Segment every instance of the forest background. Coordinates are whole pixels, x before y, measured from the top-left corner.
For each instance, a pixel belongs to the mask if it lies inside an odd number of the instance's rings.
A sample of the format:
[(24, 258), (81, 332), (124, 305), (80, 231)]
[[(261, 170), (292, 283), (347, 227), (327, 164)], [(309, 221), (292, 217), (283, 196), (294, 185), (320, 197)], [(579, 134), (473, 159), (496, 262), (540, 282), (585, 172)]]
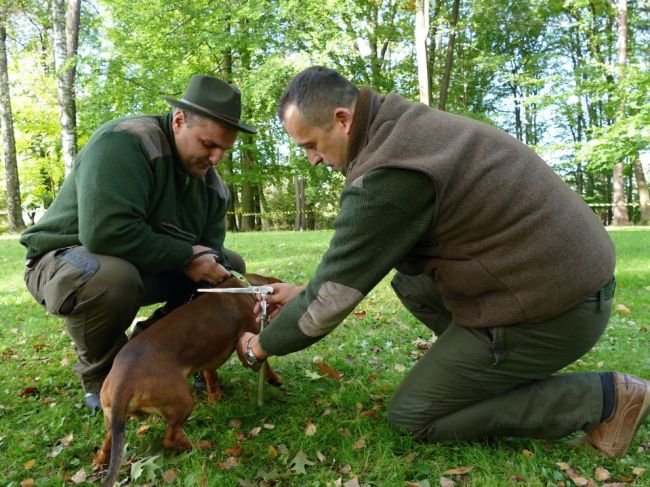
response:
[(0, 231), (19, 232), (48, 208), (79, 150), (99, 124), (122, 115), (167, 112), (164, 96), (180, 97), (192, 73), (214, 74), (240, 87), (243, 95), (243, 119), (260, 128), (258, 136), (241, 135), (231, 155), (217, 168), (232, 191), (233, 201), (228, 223), (230, 230), (330, 228), (343, 182), (339, 174), (310, 166), (301, 152), (290, 143), (275, 113), (277, 100), (292, 75), (313, 63), (335, 68), (360, 85), (367, 85), (382, 93), (394, 91), (410, 99), (499, 126), (539, 152), (608, 225), (649, 224), (650, 204), (643, 161), (650, 147), (650, 5), (644, 0), (237, 0), (224, 1), (114, 0), (0, 0), (0, 106), (3, 188), (0, 192)]

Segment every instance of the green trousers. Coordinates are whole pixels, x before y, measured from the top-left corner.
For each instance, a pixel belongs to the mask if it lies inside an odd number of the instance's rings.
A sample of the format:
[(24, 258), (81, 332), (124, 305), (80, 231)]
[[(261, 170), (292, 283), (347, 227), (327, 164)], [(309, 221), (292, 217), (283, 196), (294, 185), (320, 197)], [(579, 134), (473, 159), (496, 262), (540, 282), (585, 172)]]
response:
[(603, 333), (609, 319), (615, 286), (614, 280), (595, 295), (571, 309), (547, 321), (481, 329), (463, 327), (454, 323), (429, 275), (408, 276), (397, 272), (392, 281), (393, 288), (405, 306), (437, 335), (437, 340), (408, 374), (395, 393), (389, 408), (389, 421), (394, 426), (407, 429), (424, 441), (433, 442), (457, 439), (461, 440), (508, 436), (547, 438), (557, 438), (579, 430), (590, 430), (600, 421), (603, 405), (602, 385), (599, 374), (594, 372), (556, 373), (589, 351)]
[[(26, 286), (34, 298), (53, 315), (64, 317), (67, 331), (73, 340), (78, 361), (73, 369), (80, 378), (86, 392), (99, 392), (116, 354), (127, 341), (126, 331), (132, 323), (140, 307), (166, 301), (165, 307), (171, 310), (187, 301), (198, 285), (179, 272), (140, 273), (137, 268), (125, 260), (115, 257), (91, 253), (82, 246), (49, 251), (25, 269)], [(226, 255), (233, 269), (241, 273), (245, 272), (245, 263), (239, 255), (227, 249)]]

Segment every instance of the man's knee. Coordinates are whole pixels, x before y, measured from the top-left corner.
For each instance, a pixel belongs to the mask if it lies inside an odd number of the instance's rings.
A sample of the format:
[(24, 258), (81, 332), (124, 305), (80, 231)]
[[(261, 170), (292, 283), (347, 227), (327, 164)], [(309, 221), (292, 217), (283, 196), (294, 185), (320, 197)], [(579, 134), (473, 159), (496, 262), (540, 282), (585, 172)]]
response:
[(100, 263), (98, 271), (79, 291), (77, 304), (81, 306), (103, 307), (108, 311), (113, 310), (118, 313), (128, 309), (136, 308), (140, 306), (144, 291), (144, 287), (141, 275), (135, 266), (123, 259), (107, 256), (97, 256)]
[(224, 249), (225, 254), (227, 259), (230, 264), (231, 269), (241, 274), (246, 273), (246, 265), (244, 260), (242, 256), (232, 250), (228, 249)]
[(412, 397), (401, 397), (399, 390), (393, 398), (388, 409), (388, 421), (391, 426), (396, 429), (410, 434), (419, 439), (426, 438), (427, 433), (435, 419), (430, 413), (423, 408), (415, 405)]

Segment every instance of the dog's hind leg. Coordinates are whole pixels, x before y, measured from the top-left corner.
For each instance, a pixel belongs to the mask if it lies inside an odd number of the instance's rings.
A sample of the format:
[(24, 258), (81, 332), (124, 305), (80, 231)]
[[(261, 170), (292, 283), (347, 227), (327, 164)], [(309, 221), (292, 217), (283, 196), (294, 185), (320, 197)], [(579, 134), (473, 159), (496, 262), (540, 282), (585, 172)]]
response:
[(104, 420), (105, 424), (106, 432), (101, 448), (94, 454), (93, 464), (97, 466), (102, 466), (108, 464), (111, 455), (111, 451), (112, 431), (109, 417), (105, 413)]
[(207, 384), (208, 400), (209, 402), (214, 403), (220, 402), (223, 395), (217, 371), (215, 370), (204, 370), (203, 373)]
[(163, 441), (163, 445), (165, 449), (188, 450), (192, 449), (192, 444), (184, 433), (183, 428), (193, 409), (193, 402), (186, 384), (183, 392), (168, 398), (169, 401), (162, 411), (168, 423)]

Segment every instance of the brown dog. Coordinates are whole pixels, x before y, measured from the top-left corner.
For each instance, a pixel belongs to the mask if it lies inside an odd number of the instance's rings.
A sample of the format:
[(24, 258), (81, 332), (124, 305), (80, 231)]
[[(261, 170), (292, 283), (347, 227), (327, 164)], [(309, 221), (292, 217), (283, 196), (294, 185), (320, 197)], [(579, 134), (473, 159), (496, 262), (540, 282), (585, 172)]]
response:
[[(152, 414), (166, 417), (167, 425), (163, 444), (166, 449), (189, 450), (192, 446), (182, 429), (194, 406), (187, 379), (188, 374), (200, 371), (205, 373), (209, 401), (218, 401), (222, 395), (216, 371), (231, 355), (241, 334), (247, 331), (259, 333), (259, 325), (253, 312), (255, 297), (250, 294), (206, 293), (173, 311), (127, 343), (116, 356), (111, 370), (104, 382), (100, 394), (107, 434), (101, 448), (95, 453), (95, 465), (105, 465), (110, 457), (110, 464), (103, 485), (112, 487), (118, 475), (124, 447), (126, 422), (129, 417), (141, 419)], [(255, 285), (268, 284), (279, 280), (248, 274), (247, 278)], [(223, 282), (219, 287), (245, 287), (234, 277)], [(280, 381), (271, 369), (267, 366), (267, 381), (277, 385)]]

